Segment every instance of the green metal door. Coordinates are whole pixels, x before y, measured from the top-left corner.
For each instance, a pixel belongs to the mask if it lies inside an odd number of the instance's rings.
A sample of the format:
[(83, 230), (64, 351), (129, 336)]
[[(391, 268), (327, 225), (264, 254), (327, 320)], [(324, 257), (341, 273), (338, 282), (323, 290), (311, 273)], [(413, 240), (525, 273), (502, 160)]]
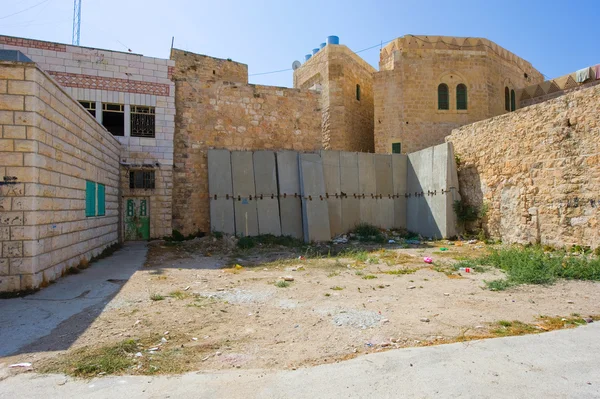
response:
[(150, 220), (148, 206), (149, 202), (147, 198), (127, 198), (125, 202), (125, 240), (146, 240), (150, 238), (149, 224)]

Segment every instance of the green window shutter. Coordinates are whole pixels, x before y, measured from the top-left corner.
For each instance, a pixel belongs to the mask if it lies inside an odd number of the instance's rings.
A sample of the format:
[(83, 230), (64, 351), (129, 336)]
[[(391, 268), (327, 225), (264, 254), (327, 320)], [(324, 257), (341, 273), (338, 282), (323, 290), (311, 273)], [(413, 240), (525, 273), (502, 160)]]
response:
[(96, 215), (96, 186), (95, 182), (86, 181), (86, 217), (92, 217)]
[(401, 154), (401, 143), (392, 143), (392, 153), (395, 154)]
[(510, 111), (510, 99), (509, 88), (507, 87), (505, 87), (505, 109), (506, 111)]
[(457, 105), (457, 110), (467, 110), (467, 89), (466, 85), (460, 83), (457, 87), (456, 91)]
[(449, 99), (448, 86), (443, 83), (438, 86), (438, 109), (441, 110), (449, 110)]
[(516, 104), (515, 91), (513, 90), (511, 90), (511, 111), (515, 111), (516, 109)]
[(97, 194), (98, 204), (98, 216), (104, 216), (105, 214), (105, 185), (103, 184), (98, 184), (98, 190)]

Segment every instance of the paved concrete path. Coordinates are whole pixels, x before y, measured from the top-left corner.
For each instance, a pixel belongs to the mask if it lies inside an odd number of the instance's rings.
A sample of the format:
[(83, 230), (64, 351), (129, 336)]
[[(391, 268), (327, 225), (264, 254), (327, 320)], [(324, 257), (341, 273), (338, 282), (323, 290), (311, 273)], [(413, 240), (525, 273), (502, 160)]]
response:
[(505, 338), (438, 346), (396, 350), (364, 356), (345, 362), (292, 371), (279, 372), (235, 370), (222, 372), (194, 373), (172, 377), (109, 377), (85, 381), (54, 375), (46, 376), (24, 373), (0, 382), (0, 398), (149, 398), (358, 398), (556, 398), (600, 398), (600, 322), (579, 328), (526, 336)]
[[(58, 350), (67, 349), (78, 336), (80, 332), (84, 331), (135, 271), (142, 267), (146, 259), (147, 247), (145, 242), (130, 242), (112, 255), (95, 263), (89, 268), (76, 275), (70, 275), (60, 279), (54, 284), (32, 295), (21, 298), (0, 300), (0, 357), (16, 353), (28, 352), (34, 350)], [(53, 346), (46, 348), (36, 347), (36, 343), (44, 342), (42, 338), (48, 335), (62, 323), (74, 317), (76, 322), (68, 326), (68, 334), (58, 341), (54, 340), (45, 342), (46, 346)]]

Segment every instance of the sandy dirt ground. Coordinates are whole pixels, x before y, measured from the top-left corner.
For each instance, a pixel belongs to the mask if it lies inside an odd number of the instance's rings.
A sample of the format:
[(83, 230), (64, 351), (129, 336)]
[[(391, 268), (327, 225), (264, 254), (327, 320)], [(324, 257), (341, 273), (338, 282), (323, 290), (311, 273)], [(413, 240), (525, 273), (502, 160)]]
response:
[[(477, 273), (452, 272), (451, 266), (456, 259), (472, 257), (486, 253), (485, 245), (450, 246), (448, 242), (434, 242), (408, 248), (386, 245), (369, 247), (368, 256), (324, 257), (299, 259), (303, 250), (280, 247), (266, 249), (234, 250), (234, 244), (208, 237), (174, 245), (162, 242), (152, 243), (145, 267), (133, 275), (120, 291), (77, 339), (70, 350), (85, 347), (99, 347), (132, 338), (141, 340), (140, 358), (152, 357), (152, 353), (176, 349), (189, 355), (180, 358), (185, 370), (215, 370), (233, 368), (292, 369), (347, 359), (366, 353), (403, 347), (439, 344), (453, 341), (462, 336), (485, 336), (492, 323), (502, 320), (537, 323), (539, 316), (597, 315), (600, 301), (600, 283), (562, 280), (551, 286), (521, 286), (498, 293), (484, 288), (484, 281), (502, 277), (502, 272), (490, 269)], [(71, 333), (69, 326), (79, 321), (75, 319), (66, 322), (25, 354), (18, 355), (18, 361), (36, 361), (58, 355), (44, 350), (52, 347), (52, 343)], [(294, 278), (286, 288), (275, 285), (283, 276)], [(423, 262), (425, 255), (434, 258), (432, 266)], [(449, 251), (441, 252), (439, 247), (448, 247)], [(408, 274), (387, 274), (391, 271)]]

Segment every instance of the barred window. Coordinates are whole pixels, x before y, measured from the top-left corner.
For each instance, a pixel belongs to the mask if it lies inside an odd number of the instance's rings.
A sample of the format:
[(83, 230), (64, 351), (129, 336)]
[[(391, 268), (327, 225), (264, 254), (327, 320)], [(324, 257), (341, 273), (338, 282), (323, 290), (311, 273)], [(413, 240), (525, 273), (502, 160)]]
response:
[(448, 86), (443, 83), (438, 86), (438, 109), (441, 110), (449, 110), (449, 97)]
[(129, 187), (132, 189), (138, 188), (147, 189), (155, 189), (155, 171), (139, 170), (135, 171), (130, 171), (129, 178)]
[(131, 105), (131, 137), (148, 137), (152, 138), (155, 137), (155, 108), (153, 107)]
[(467, 110), (467, 88), (465, 84), (458, 84), (456, 90), (457, 106), (457, 110)]
[(87, 101), (79, 101), (79, 102), (91, 115), (95, 117), (96, 115), (96, 104), (95, 102)]

